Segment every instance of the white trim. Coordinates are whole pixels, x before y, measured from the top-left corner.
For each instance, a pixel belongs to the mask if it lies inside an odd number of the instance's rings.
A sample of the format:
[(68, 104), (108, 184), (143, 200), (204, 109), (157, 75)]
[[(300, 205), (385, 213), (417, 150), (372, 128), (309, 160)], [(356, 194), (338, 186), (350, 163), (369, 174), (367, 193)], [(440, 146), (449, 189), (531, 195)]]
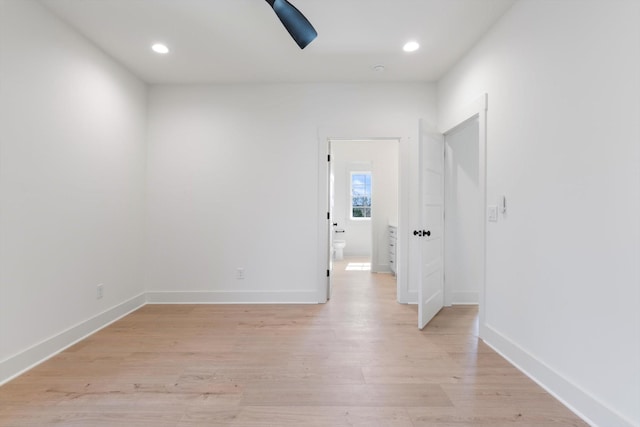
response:
[[(398, 219), (396, 238), (397, 240), (396, 245), (397, 249), (396, 254), (396, 275), (397, 287), (396, 298), (399, 303), (408, 304), (417, 304), (417, 291), (409, 291), (409, 281), (411, 277), (409, 270), (410, 249), (408, 235), (411, 224), (411, 215), (410, 202), (412, 195), (411, 169), (413, 161), (411, 150), (418, 141), (417, 135), (412, 146), (411, 138), (403, 138), (400, 142), (399, 158), (398, 195), (399, 204)], [(418, 130), (417, 124), (415, 129)]]
[(225, 291), (158, 291), (154, 292), (147, 292), (146, 297), (147, 303), (152, 304), (318, 304), (316, 292), (310, 291), (304, 292), (292, 291), (270, 292), (247, 292)]
[(457, 291), (453, 290), (451, 293), (451, 305), (478, 305), (479, 299), (479, 291)]
[(478, 296), (479, 314), (479, 334), (480, 338), (484, 339), (486, 319), (485, 313), (486, 303), (485, 299), (486, 287), (486, 264), (487, 242), (487, 220), (486, 216), (487, 194), (487, 124), (488, 94), (485, 93), (468, 105), (462, 108), (457, 112), (451, 116), (443, 120), (444, 125), (439, 127), (441, 133), (445, 135), (469, 120), (478, 117), (479, 131), (479, 137), (478, 141), (479, 149), (478, 153), (479, 171), (479, 189), (482, 208), (481, 211), (482, 229), (481, 236), (483, 243), (479, 292)]
[(319, 303), (327, 303), (329, 294), (330, 278), (326, 273), (331, 269), (330, 260), (331, 256), (329, 223), (332, 219), (327, 217), (329, 205), (329, 186), (330, 164), (328, 157), (330, 154), (330, 141), (327, 134), (322, 134), (318, 128), (318, 158), (319, 162), (318, 167), (318, 205), (316, 211), (318, 214), (318, 235), (317, 270), (316, 301)]
[(617, 412), (594, 396), (590, 394), (508, 338), (489, 325), (485, 325), (484, 341), (495, 351), (553, 396), (574, 413), (592, 426), (606, 427), (610, 426), (623, 427), (634, 427), (633, 422)]
[(413, 290), (415, 291), (407, 291), (405, 294), (406, 304), (413, 305), (417, 305), (418, 303), (418, 294), (417, 290)]
[(317, 304), (316, 292), (199, 292), (149, 292), (140, 294), (128, 300), (71, 327), (31, 347), (0, 362), (0, 386), (8, 382), (95, 333), (148, 304)]
[(100, 313), (32, 346), (25, 350), (0, 362), (0, 385), (5, 383), (15, 378), (98, 331), (145, 305), (145, 294), (143, 293)]
[(466, 121), (478, 115), (482, 112), (486, 112), (488, 108), (488, 94), (485, 93), (469, 104), (462, 107), (449, 117), (442, 120), (442, 124), (438, 126), (440, 133), (444, 134), (448, 133)]

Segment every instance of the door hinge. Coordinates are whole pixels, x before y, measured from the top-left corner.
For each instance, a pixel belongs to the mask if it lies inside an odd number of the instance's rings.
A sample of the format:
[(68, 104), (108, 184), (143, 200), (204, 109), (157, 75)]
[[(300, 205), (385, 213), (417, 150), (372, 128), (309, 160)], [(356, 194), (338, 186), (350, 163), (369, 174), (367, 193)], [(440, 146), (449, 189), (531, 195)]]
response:
[(328, 268), (326, 271), (326, 277), (330, 277), (330, 271)]
[(331, 157), (330, 153), (327, 157), (327, 161), (330, 162), (331, 161)]
[(330, 220), (330, 212), (327, 212), (327, 220)]

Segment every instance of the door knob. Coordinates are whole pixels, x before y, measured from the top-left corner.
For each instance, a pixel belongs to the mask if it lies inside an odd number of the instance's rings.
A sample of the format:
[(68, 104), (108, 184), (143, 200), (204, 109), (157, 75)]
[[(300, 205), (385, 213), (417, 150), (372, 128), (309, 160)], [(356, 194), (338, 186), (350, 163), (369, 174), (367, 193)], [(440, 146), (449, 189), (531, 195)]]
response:
[(423, 234), (423, 232), (418, 230), (414, 230), (413, 233), (414, 236), (422, 236)]

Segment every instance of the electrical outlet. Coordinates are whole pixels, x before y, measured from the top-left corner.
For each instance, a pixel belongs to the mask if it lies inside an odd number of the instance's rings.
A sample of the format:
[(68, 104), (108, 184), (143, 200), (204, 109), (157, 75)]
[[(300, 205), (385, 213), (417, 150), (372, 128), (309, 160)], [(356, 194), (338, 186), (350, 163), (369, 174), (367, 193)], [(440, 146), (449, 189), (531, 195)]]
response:
[(237, 268), (236, 277), (239, 280), (243, 280), (245, 277), (245, 272), (244, 268)]
[(104, 294), (104, 285), (102, 284), (98, 284), (96, 288), (96, 299), (102, 299)]

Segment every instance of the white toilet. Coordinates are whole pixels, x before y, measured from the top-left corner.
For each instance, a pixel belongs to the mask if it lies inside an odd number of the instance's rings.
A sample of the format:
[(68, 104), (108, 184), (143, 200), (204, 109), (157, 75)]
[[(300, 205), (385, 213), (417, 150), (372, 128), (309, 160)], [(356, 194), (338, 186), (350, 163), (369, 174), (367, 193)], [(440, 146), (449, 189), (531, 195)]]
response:
[(343, 251), (346, 245), (346, 240), (342, 240), (334, 239), (333, 241), (334, 259), (337, 260), (342, 260), (344, 256)]

